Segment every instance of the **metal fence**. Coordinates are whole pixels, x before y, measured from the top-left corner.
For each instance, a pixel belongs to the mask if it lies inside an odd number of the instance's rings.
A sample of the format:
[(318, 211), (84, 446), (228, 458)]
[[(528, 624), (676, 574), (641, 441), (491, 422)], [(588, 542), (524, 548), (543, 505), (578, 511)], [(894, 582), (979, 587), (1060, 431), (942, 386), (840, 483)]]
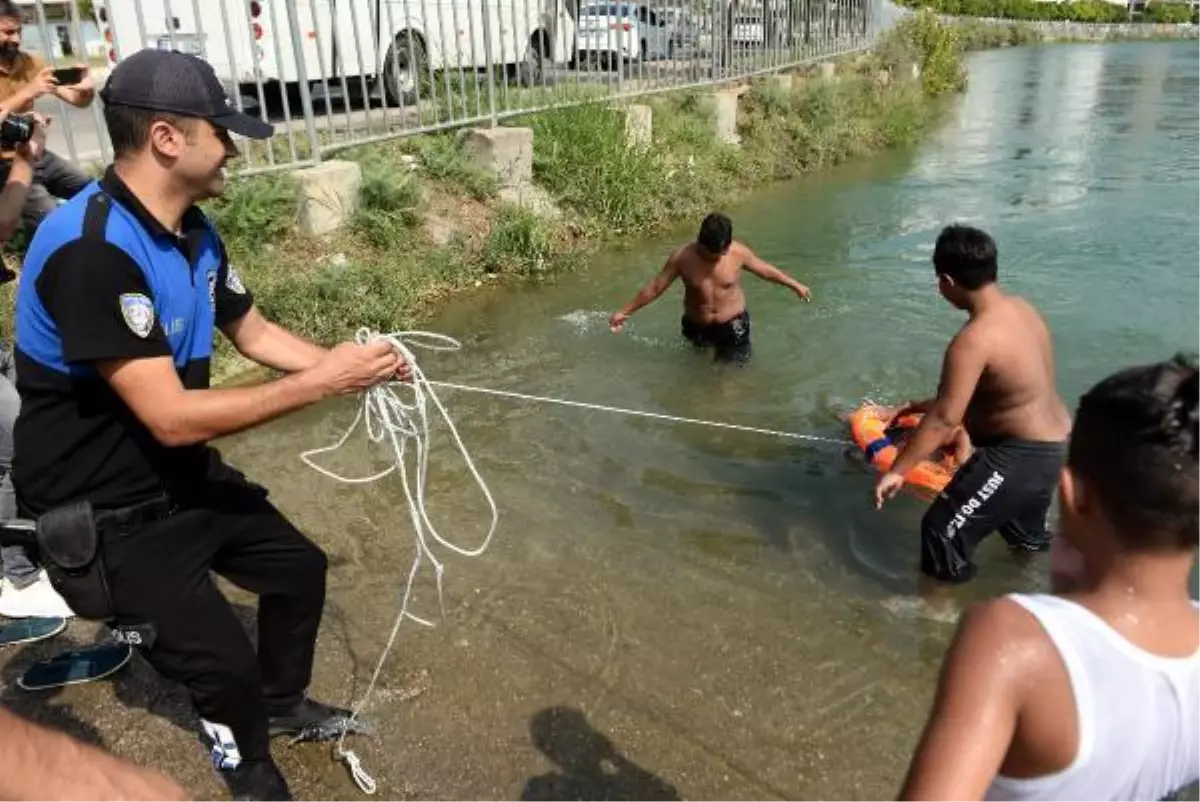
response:
[[(29, 9), (25, 29), (26, 49), (39, 49), (54, 66), (90, 61), (98, 88), (113, 64), (142, 48), (177, 49), (205, 58), (225, 83), (230, 99), (241, 109), (274, 124), (276, 135), (266, 143), (244, 143), (239, 173), (306, 167), (346, 147), (467, 125), (494, 125), (502, 120), (569, 104), (642, 95), (733, 81), (868, 47), (878, 33), (880, 0), (498, 0), (91, 0), (22, 0)], [(84, 165), (109, 162), (111, 154), (97, 100), (89, 110), (73, 109), (57, 99), (42, 99), (38, 107), (54, 116), (49, 147)]]

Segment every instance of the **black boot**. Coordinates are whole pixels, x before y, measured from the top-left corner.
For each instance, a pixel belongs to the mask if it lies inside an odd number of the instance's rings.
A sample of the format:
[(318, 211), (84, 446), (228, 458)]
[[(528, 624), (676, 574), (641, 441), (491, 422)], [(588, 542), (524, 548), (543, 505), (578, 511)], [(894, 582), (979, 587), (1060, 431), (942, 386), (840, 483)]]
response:
[(325, 704), (306, 697), (285, 714), (269, 716), (269, 733), (271, 737), (287, 734), (299, 740), (330, 740), (338, 738), (347, 727), (351, 733), (364, 732), (357, 724), (350, 726), (352, 711)]
[(285, 779), (271, 759), (266, 760), (242, 761), (235, 769), (222, 769), (221, 773), (229, 787), (234, 800), (289, 800), (293, 799)]

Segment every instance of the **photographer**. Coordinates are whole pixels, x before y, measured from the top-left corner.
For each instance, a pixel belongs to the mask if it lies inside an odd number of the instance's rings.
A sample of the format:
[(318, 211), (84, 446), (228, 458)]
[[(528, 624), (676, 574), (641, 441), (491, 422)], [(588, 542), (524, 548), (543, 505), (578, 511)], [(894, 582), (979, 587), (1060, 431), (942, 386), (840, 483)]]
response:
[[(0, 547), (0, 561), (3, 565), (3, 577), (0, 581), (0, 616), (11, 618), (46, 617), (72, 617), (72, 611), (31, 559), (23, 546)], [(28, 139), (16, 147), (6, 181), (0, 192), (0, 244), (8, 240), (17, 229), (34, 174), (34, 166), (43, 151), (48, 121), (34, 114)], [(13, 429), (20, 407), (20, 399), (15, 386), (15, 366), (9, 345), (0, 342), (0, 520), (17, 517), (17, 506), (11, 474), (13, 455)], [(0, 284), (10, 281), (16, 276), (5, 264), (0, 264)], [(0, 110), (0, 130), (9, 120), (8, 114)]]
[[(76, 108), (87, 108), (93, 101), (95, 90), (89, 69), (84, 65), (56, 70), (48, 66), (41, 57), (21, 51), (23, 19), (21, 8), (12, 0), (0, 0), (0, 110), (8, 115), (26, 115), (33, 110), (34, 102), (46, 95), (53, 95)], [(90, 176), (71, 162), (43, 149), (40, 159), (34, 164), (34, 175), (23, 208), (21, 219), (30, 239), (43, 218), (57, 206), (56, 198), (69, 199), (91, 181)], [(0, 134), (0, 180), (11, 169), (15, 146), (20, 140), (7, 139)], [(71, 82), (64, 86), (55, 73)]]

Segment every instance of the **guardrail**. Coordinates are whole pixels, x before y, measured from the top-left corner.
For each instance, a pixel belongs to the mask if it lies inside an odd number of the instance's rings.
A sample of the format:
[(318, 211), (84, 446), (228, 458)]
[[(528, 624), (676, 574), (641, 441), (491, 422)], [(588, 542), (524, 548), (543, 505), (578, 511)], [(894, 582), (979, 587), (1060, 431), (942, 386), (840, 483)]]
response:
[[(656, 0), (650, 3), (606, 0), (91, 0), (24, 0), (31, 10), (26, 26), (46, 48), (43, 57), (56, 66), (77, 62), (88, 53), (98, 87), (114, 63), (142, 48), (178, 49), (207, 59), (221, 77), (235, 106), (275, 124), (276, 136), (266, 142), (243, 143), (244, 156), (235, 171), (251, 173), (308, 166), (346, 147), (468, 125), (494, 125), (505, 119), (568, 104), (641, 95), (729, 82), (868, 47), (879, 32), (879, 0)], [(40, 101), (60, 124), (51, 126), (51, 149), (82, 164), (106, 163), (112, 157), (97, 100), (89, 110), (76, 110), (55, 99)]]

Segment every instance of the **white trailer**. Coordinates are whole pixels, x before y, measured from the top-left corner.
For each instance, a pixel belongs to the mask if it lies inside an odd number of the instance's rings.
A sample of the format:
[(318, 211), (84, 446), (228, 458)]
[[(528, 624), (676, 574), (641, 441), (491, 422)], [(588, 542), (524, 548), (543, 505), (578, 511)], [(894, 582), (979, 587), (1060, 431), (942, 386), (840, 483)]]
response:
[(289, 4), (295, 13), (304, 75), (315, 91), (322, 81), (346, 78), (349, 85), (358, 85), (360, 76), (367, 79), (373, 95), (385, 90), (390, 103), (412, 104), (436, 72), (460, 69), (470, 73), (500, 66), (527, 84), (540, 83), (545, 66), (567, 63), (574, 56), (575, 24), (563, 0), (95, 0), (93, 9), (113, 62), (143, 48), (178, 49), (207, 59), (221, 79), (249, 102), (255, 99), (257, 83), (295, 84), (299, 79), (298, 60), (289, 23)]

